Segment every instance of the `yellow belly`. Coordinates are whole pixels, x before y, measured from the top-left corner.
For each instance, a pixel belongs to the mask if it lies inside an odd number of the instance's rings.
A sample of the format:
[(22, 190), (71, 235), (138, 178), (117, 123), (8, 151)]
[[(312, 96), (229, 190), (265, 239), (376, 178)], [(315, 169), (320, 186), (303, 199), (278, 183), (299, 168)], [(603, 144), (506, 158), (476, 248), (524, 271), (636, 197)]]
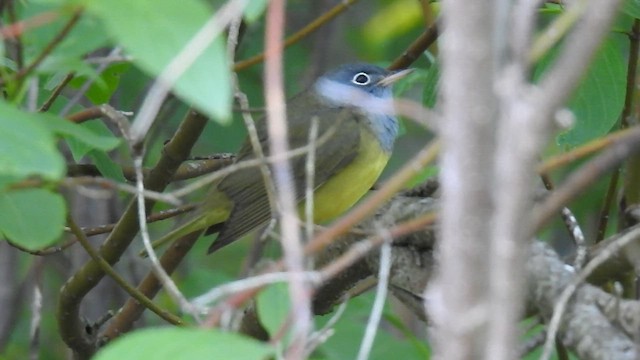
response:
[[(381, 149), (378, 141), (370, 131), (363, 129), (361, 133), (359, 153), (353, 161), (321, 186), (314, 193), (314, 223), (321, 223), (332, 219), (342, 214), (356, 203), (359, 199), (363, 197), (379, 177), (386, 165), (390, 155)], [(304, 200), (299, 207), (299, 212), (304, 219)]]

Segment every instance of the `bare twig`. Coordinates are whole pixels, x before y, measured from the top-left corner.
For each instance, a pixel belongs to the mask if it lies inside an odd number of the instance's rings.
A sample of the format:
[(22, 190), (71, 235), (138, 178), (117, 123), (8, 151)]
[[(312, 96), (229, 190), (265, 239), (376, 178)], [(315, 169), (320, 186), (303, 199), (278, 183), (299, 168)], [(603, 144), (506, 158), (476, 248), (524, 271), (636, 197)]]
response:
[(318, 284), (321, 280), (320, 272), (312, 271), (307, 271), (299, 274), (287, 272), (274, 272), (253, 276), (232, 282), (229, 282), (212, 289), (192, 300), (193, 304), (198, 307), (204, 312), (215, 302), (222, 297), (256, 288), (260, 288), (274, 283), (290, 281), (290, 277), (297, 277), (314, 284)]
[(136, 182), (139, 226), (141, 235), (146, 253), (152, 264), (152, 268), (156, 275), (160, 280), (167, 292), (180, 307), (185, 312), (194, 316), (194, 318), (199, 319), (199, 314), (192, 304), (187, 300), (162, 266), (155, 252), (151, 243), (147, 227), (145, 201), (144, 195), (145, 190), (144, 186), (142, 168), (142, 158), (141, 154), (137, 154), (134, 159), (134, 166), (136, 170)]
[(169, 323), (175, 325), (184, 324), (181, 319), (165, 310), (161, 309), (143, 294), (138, 291), (132, 286), (119, 274), (113, 268), (93, 247), (82, 231), (71, 216), (67, 216), (67, 222), (70, 230), (75, 236), (90, 257), (99, 264), (103, 271), (107, 274), (126, 292), (139, 303), (152, 311)]
[[(327, 12), (323, 14), (299, 31), (289, 37), (284, 41), (283, 48), (285, 48), (301, 40), (318, 29), (323, 25), (327, 23), (338, 15), (345, 11), (350, 6), (359, 0), (343, 0), (338, 4)], [(233, 71), (240, 71), (259, 63), (265, 59), (266, 52), (241, 61), (234, 64)]]
[[(305, 267), (300, 232), (298, 226), (299, 220), (297, 214), (296, 197), (291, 166), (285, 155), (289, 150), (287, 135), (288, 131), (286, 117), (283, 77), (283, 63), (282, 56), (283, 44), (285, 0), (275, 0), (270, 2), (268, 7), (265, 34), (265, 86), (265, 97), (267, 108), (267, 126), (271, 152), (276, 158), (272, 166), (276, 185), (279, 210), (278, 216), (281, 227), (281, 241), (287, 267), (290, 272), (297, 273), (304, 271)], [(311, 317), (311, 288), (305, 281), (292, 277), (289, 282), (289, 286), (292, 308), (294, 338), (286, 354), (286, 359), (297, 359), (303, 356), (307, 338), (311, 331), (312, 324)]]
[(392, 247), (390, 243), (390, 237), (386, 234), (381, 236), (386, 238), (386, 242), (382, 246), (380, 252), (380, 261), (378, 277), (378, 281), (374, 303), (370, 315), (358, 354), (357, 359), (360, 360), (364, 360), (368, 359), (377, 332), (388, 290), (388, 286), (391, 264)]
[(42, 62), (64, 39), (74, 27), (80, 19), (82, 12), (81, 10), (76, 10), (65, 25), (45, 47), (32, 62), (21, 69), (14, 75), (14, 81), (20, 81), (42, 63)]

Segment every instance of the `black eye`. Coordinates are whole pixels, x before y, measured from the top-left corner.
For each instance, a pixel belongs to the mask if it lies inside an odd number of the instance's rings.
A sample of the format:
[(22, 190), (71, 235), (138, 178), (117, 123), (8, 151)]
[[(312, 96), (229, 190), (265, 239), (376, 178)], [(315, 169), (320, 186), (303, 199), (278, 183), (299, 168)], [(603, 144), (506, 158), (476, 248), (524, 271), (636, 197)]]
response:
[(351, 81), (355, 84), (358, 85), (365, 85), (369, 84), (371, 80), (369, 75), (363, 72), (358, 72), (360, 73), (355, 74)]

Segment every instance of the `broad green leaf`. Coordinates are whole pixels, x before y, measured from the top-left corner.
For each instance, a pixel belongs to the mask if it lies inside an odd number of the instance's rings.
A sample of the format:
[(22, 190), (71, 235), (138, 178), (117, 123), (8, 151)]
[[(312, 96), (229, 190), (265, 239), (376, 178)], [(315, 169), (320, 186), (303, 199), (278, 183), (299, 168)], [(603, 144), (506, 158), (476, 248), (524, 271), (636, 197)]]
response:
[(72, 138), (84, 144), (90, 149), (96, 149), (104, 151), (112, 150), (120, 144), (120, 139), (113, 136), (110, 132), (106, 133), (102, 133), (92, 130), (91, 126), (95, 127), (97, 125), (80, 125), (49, 114), (40, 114), (45, 119), (42, 122), (51, 132), (66, 138)]
[[(576, 116), (576, 123), (572, 128), (558, 136), (557, 141), (559, 145), (571, 148), (608, 133), (618, 120), (624, 103), (626, 64), (621, 54), (621, 50), (616, 41), (616, 36), (620, 39), (620, 35), (612, 35), (596, 54), (588, 70), (568, 105), (570, 109)], [(554, 48), (541, 62), (536, 72), (536, 78), (540, 77), (544, 70), (553, 65), (553, 58), (558, 54), (558, 48)]]
[(54, 136), (44, 124), (43, 114), (26, 113), (4, 102), (0, 102), (0, 174), (11, 177), (22, 178), (32, 175), (38, 175), (51, 180), (61, 179), (65, 172), (65, 161), (57, 149)]
[(277, 283), (268, 287), (260, 293), (257, 299), (257, 312), (261, 323), (271, 336), (278, 334), (291, 311), (290, 294), (289, 296), (288, 285), (285, 283)]
[(111, 343), (104, 348), (95, 356), (94, 360), (148, 359), (161, 360), (181, 360), (204, 359), (227, 360), (258, 360), (265, 359), (274, 353), (273, 348), (266, 344), (238, 334), (222, 332), (218, 330), (176, 328), (148, 328), (127, 334)]
[(66, 209), (64, 200), (61, 195), (42, 189), (24, 189), (20, 190), (0, 193), (0, 233), (11, 241), (31, 250), (37, 250), (54, 244), (62, 233), (66, 216)]
[[(119, 44), (125, 47), (134, 59), (134, 63), (149, 74), (158, 76), (165, 68), (183, 49), (211, 16), (212, 12), (202, 1), (192, 0), (177, 1), (173, 0), (94, 0), (86, 2), (87, 9), (104, 22), (107, 29)], [(179, 79), (173, 89), (177, 95), (203, 112), (223, 122), (230, 119), (232, 97), (229, 72), (223, 38), (218, 36)]]
[(625, 0), (622, 9), (623, 12), (637, 19), (640, 19), (640, 0)]

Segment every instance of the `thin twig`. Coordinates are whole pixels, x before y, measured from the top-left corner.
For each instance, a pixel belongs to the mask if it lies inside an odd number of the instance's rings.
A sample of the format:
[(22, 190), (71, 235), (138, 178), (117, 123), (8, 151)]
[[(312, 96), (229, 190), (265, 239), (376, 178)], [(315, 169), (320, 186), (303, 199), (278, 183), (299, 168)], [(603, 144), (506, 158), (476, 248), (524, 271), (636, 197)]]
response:
[(370, 313), (365, 332), (357, 357), (358, 360), (364, 360), (368, 359), (379, 325), (382, 315), (388, 289), (388, 285), (391, 267), (391, 262), (392, 248), (389, 235), (383, 233), (381, 237), (387, 238), (380, 250), (380, 260), (377, 286), (374, 303)]
[(214, 288), (195, 298), (191, 302), (202, 311), (206, 312), (209, 307), (219, 299), (228, 295), (238, 293), (249, 290), (263, 287), (271, 284), (290, 281), (290, 277), (297, 277), (314, 284), (319, 284), (322, 279), (319, 272), (315, 271), (306, 271), (302, 273), (280, 272), (274, 272), (248, 277), (244, 279), (226, 283)]
[(37, 112), (47, 112), (53, 104), (56, 99), (57, 99), (64, 89), (75, 76), (75, 72), (68, 73), (54, 89), (50, 95), (41, 106)]
[[(301, 273), (305, 270), (304, 256), (298, 223), (295, 189), (291, 164), (285, 156), (289, 152), (287, 117), (284, 92), (283, 71), (283, 45), (282, 41), (284, 29), (285, 0), (273, 0), (268, 4), (265, 34), (265, 101), (267, 108), (267, 127), (271, 152), (276, 158), (272, 166), (276, 186), (279, 209), (278, 217), (281, 227), (281, 242), (285, 261), (288, 271), (295, 273)], [(294, 339), (287, 350), (286, 359), (298, 359), (303, 356), (307, 337), (310, 333), (312, 328), (311, 301), (311, 288), (305, 281), (292, 277), (289, 282), (289, 292), (292, 308)]]
[(33, 71), (36, 67), (40, 65), (45, 58), (59, 45), (79, 21), (82, 14), (82, 10), (76, 10), (66, 24), (42, 50), (32, 62), (17, 72), (14, 76), (13, 81), (20, 81), (27, 75)]
[(318, 116), (314, 116), (310, 119), (311, 123), (308, 139), (308, 143), (310, 148), (305, 164), (305, 173), (306, 177), (305, 192), (305, 242), (312, 238), (314, 227), (314, 190), (315, 186), (314, 182), (315, 176), (316, 148), (316, 144), (318, 133)]
[[(338, 4), (327, 12), (323, 14), (299, 31), (287, 38), (284, 42), (283, 48), (286, 48), (295, 43), (303, 39), (347, 9), (347, 8), (359, 0), (344, 0)], [(265, 58), (265, 52), (252, 57), (248, 59), (236, 62), (233, 68), (234, 71), (241, 71), (249, 67), (262, 62)]]
[(107, 261), (103, 259), (100, 255), (92, 246), (80, 228), (72, 217), (68, 215), (67, 219), (67, 223), (71, 231), (75, 236), (88, 254), (93, 260), (97, 262), (104, 272), (110, 276), (123, 290), (142, 305), (149, 309), (167, 322), (174, 325), (180, 325), (184, 323), (180, 318), (161, 308), (154, 304), (152, 300), (147, 297), (132, 286), (123, 278), (119, 275)]
[(155, 274), (160, 280), (167, 292), (185, 313), (191, 314), (194, 318), (199, 319), (199, 314), (188, 300), (184, 296), (162, 266), (155, 252), (151, 243), (147, 227), (145, 201), (144, 192), (145, 192), (142, 169), (142, 156), (139, 154), (134, 157), (134, 166), (136, 170), (136, 182), (138, 210), (138, 216), (140, 232), (146, 252), (152, 264), (152, 268)]
[(600, 179), (603, 174), (613, 169), (632, 154), (640, 150), (640, 142), (636, 139), (640, 134), (640, 128), (634, 128), (634, 134), (628, 133), (635, 136), (626, 136), (618, 141), (609, 148), (574, 172), (551, 194), (538, 207), (535, 212), (534, 220), (532, 223), (532, 231), (537, 231), (553, 217), (562, 207), (596, 181)]

